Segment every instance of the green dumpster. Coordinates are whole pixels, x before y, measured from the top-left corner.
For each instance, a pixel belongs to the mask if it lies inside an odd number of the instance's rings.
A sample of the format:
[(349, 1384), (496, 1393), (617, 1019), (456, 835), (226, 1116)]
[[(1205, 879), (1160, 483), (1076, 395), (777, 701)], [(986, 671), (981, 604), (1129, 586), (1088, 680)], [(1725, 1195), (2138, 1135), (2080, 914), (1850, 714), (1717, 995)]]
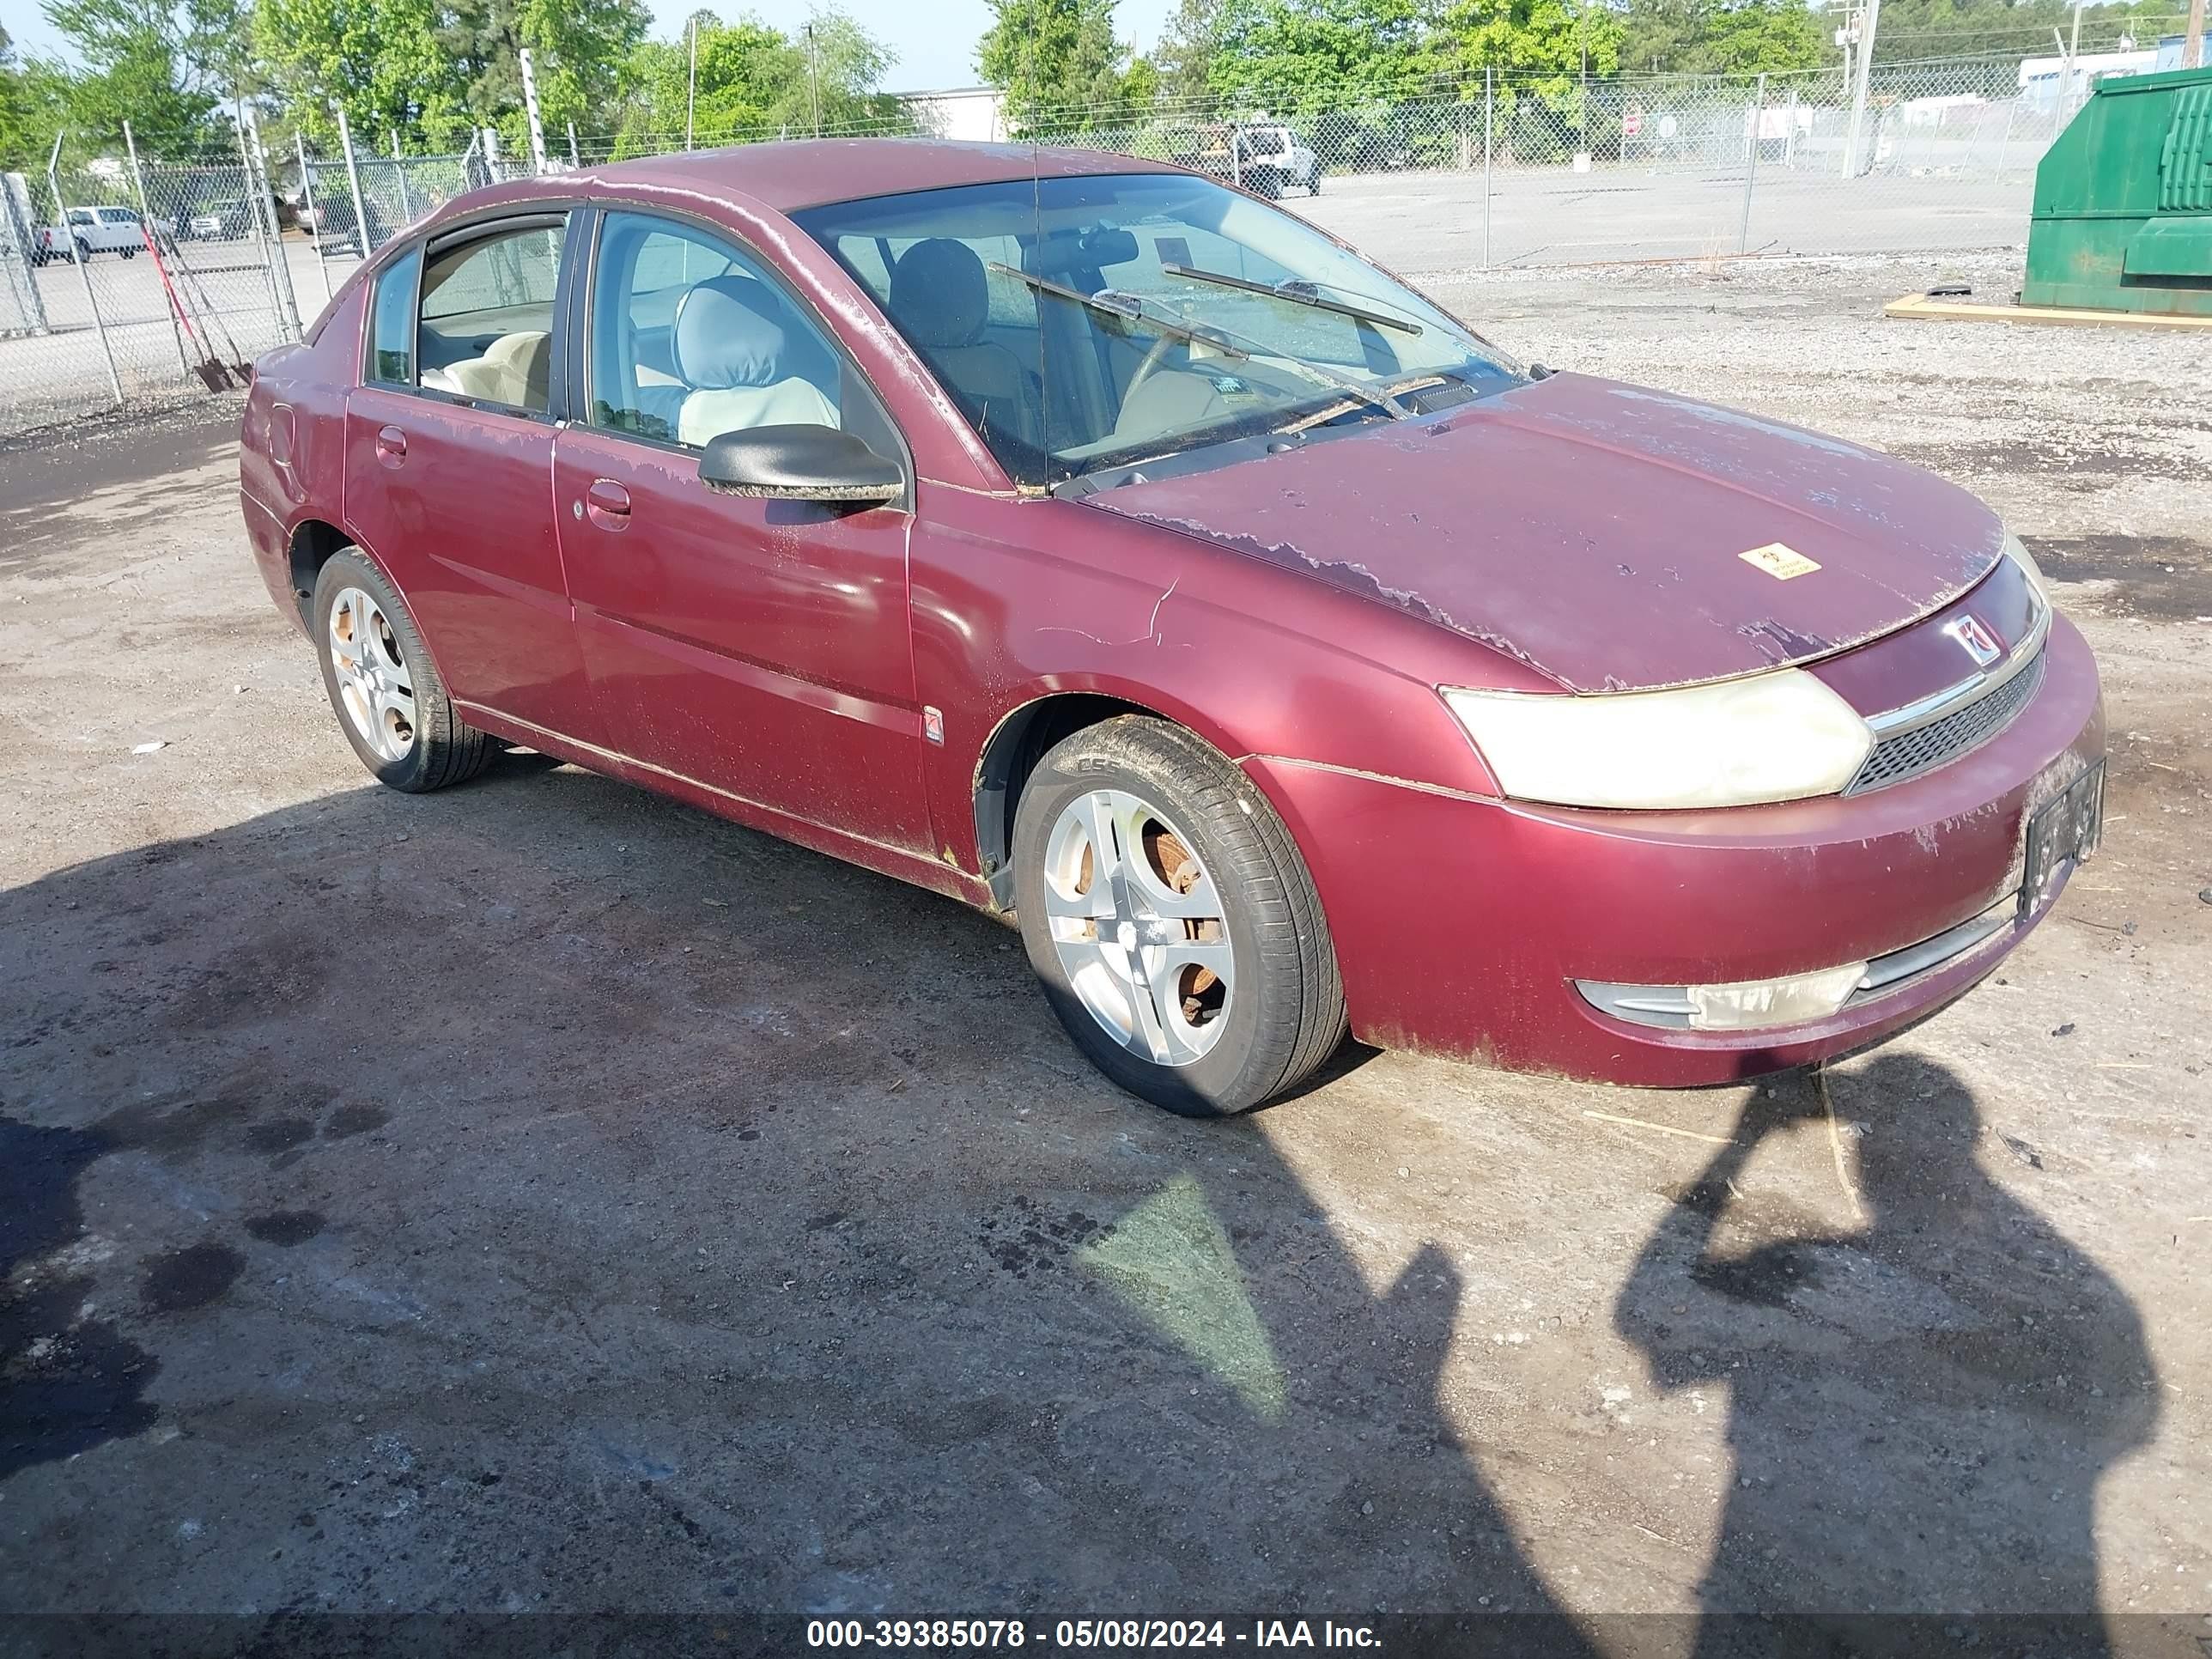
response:
[(2212, 316), (2212, 68), (2106, 79), (2051, 145), (2037, 170), (2022, 302), (2030, 305)]

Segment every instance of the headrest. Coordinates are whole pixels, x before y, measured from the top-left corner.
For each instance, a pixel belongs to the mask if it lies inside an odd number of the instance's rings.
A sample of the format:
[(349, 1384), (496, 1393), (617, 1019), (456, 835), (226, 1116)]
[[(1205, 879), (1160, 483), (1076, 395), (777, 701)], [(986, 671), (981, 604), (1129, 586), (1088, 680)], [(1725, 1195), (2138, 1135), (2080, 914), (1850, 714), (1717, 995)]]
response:
[(756, 279), (729, 274), (697, 283), (678, 302), (672, 338), (672, 355), (677, 374), (692, 388), (708, 390), (771, 385), (787, 377), (785, 333), (775, 317), (781, 308), (772, 293)]
[(988, 286), (982, 261), (969, 246), (953, 239), (934, 238), (917, 242), (899, 258), (892, 272), (888, 308), (916, 345), (924, 348), (957, 348), (974, 343), (981, 336), (988, 313)]

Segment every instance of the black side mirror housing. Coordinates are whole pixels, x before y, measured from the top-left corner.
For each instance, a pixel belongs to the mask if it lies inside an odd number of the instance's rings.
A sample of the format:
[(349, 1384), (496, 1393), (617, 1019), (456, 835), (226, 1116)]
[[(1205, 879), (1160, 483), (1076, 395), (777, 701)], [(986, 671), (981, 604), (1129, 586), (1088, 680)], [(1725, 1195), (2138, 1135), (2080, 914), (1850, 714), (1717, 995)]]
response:
[(891, 503), (903, 497), (906, 480), (898, 464), (878, 454), (857, 435), (836, 428), (817, 425), (783, 424), (763, 426), (721, 434), (708, 442), (699, 459), (699, 477), (711, 490), (744, 497), (806, 501), (849, 505)]

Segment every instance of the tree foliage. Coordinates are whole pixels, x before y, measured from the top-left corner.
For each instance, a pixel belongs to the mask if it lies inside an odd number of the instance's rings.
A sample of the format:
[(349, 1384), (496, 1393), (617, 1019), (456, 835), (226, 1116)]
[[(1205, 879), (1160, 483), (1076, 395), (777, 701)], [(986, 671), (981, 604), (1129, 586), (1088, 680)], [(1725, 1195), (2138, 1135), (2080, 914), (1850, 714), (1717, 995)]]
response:
[(1049, 123), (1057, 131), (1081, 130), (1119, 121), (1145, 100), (1141, 94), (1157, 85), (1157, 75), (1148, 68), (1132, 82), (1132, 49), (1113, 33), (1113, 0), (989, 0), (994, 21), (978, 45), (977, 63), (984, 79), (1002, 92), (1006, 117), (1017, 131)]
[[(903, 104), (879, 89), (893, 60), (888, 50), (844, 12), (817, 10), (809, 27), (791, 36), (750, 16), (726, 24), (710, 13), (697, 13), (696, 135), (700, 144), (854, 131), (901, 131), (908, 125)], [(631, 55), (619, 125), (618, 152), (636, 155), (682, 142), (691, 76), (690, 26), (675, 40), (643, 43)]]
[(143, 155), (185, 156), (226, 141), (227, 125), (216, 118), (220, 105), (249, 88), (252, 64), (242, 47), (241, 18), (233, 0), (46, 0), (46, 18), (70, 45), (82, 67), (71, 71), (54, 64), (32, 64), (21, 78), (31, 103), (96, 149), (120, 150), (123, 124), (128, 119)]

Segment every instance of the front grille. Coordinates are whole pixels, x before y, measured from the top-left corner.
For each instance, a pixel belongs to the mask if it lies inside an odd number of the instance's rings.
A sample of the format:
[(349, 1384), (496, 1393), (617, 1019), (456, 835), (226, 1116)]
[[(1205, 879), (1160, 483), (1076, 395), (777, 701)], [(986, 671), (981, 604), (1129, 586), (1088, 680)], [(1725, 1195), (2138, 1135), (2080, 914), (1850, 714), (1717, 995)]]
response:
[(1926, 723), (1881, 738), (1844, 793), (1849, 796), (1893, 785), (1950, 763), (1996, 735), (2017, 716), (2039, 690), (2045, 665), (2040, 650), (2032, 661), (1995, 689)]

